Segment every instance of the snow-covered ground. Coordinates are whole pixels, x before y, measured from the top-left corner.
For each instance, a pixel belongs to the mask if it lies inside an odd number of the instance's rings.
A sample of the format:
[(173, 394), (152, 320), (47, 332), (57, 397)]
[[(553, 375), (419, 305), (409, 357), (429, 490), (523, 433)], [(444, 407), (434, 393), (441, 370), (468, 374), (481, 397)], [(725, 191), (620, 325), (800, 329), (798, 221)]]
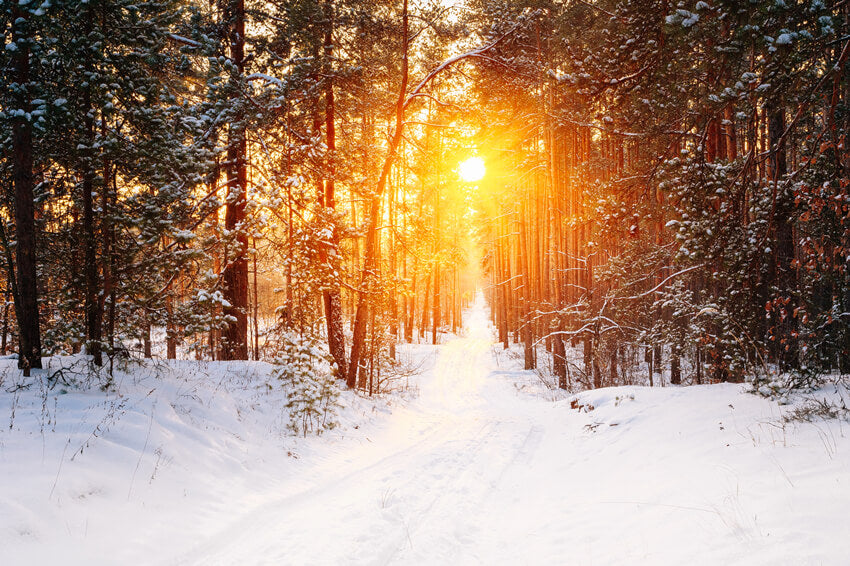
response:
[[(346, 393), (341, 428), (305, 440), (287, 435), (281, 390), (267, 386), (269, 367), (258, 363), (222, 364), (187, 362), (138, 369), (125, 375), (115, 391), (44, 389), (40, 380), (23, 381), (8, 365), (0, 393), (0, 564), (154, 564), (158, 565), (345, 564), (789, 564), (846, 564), (850, 553), (850, 454), (849, 423), (840, 419), (787, 422), (793, 408), (746, 393), (741, 385), (653, 388), (610, 388), (563, 397), (546, 390), (532, 372), (522, 372), (494, 347), (485, 308), (481, 300), (468, 315), (464, 335), (437, 347), (417, 345), (403, 348), (403, 354), (423, 362), (421, 375), (411, 379), (412, 393), (373, 401)], [(818, 394), (835, 403), (846, 391), (826, 388)]]

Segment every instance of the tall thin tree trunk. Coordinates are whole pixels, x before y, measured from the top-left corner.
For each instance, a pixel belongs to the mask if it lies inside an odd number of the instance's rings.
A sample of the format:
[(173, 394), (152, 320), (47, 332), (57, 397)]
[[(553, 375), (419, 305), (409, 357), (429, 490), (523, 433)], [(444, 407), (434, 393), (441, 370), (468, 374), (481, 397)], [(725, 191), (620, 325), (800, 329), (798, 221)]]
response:
[(681, 374), (680, 351), (678, 345), (673, 345), (671, 352), (671, 377), (670, 384), (677, 385), (681, 384)]
[(435, 261), (432, 306), (431, 327), (432, 325), (432, 344), (436, 346), (437, 342), (438, 329), (440, 324), (441, 312), (441, 285), (439, 261)]
[(142, 330), (143, 334), (143, 357), (146, 359), (150, 359), (152, 356), (151, 325), (149, 315), (148, 313), (145, 313), (145, 322)]
[[(9, 326), (9, 308), (11, 300), (11, 282), (7, 276), (7, 281), (6, 288), (4, 292), (3, 320), (2, 325), (2, 336), (0, 336), (0, 355), (6, 355), (7, 353)], [(11, 272), (7, 275), (11, 276)]]
[(13, 122), (12, 141), (12, 174), (15, 193), (15, 205), (16, 245), (15, 249), (16, 273), (10, 273), (10, 279), (16, 283), (13, 288), (16, 314), (19, 331), (20, 351), (18, 365), (28, 376), (30, 368), (41, 368), (41, 342), (38, 306), (38, 281), (36, 265), (36, 237), (33, 170), (34, 164), (32, 126), (28, 118), (31, 104), (28, 89), (30, 78), (30, 50), (27, 40), (32, 34), (29, 17), (14, 5), (13, 42), (19, 47), (12, 53), (11, 60), (15, 79), (19, 86), (15, 101), (20, 111)]
[(793, 205), (779, 191), (780, 185), (787, 172), (785, 143), (780, 140), (785, 128), (784, 109), (778, 104), (768, 110), (768, 133), (770, 146), (769, 173), (774, 185), (773, 202), (774, 213), (771, 220), (776, 242), (773, 262), (774, 282), (780, 294), (778, 298), (781, 302), (774, 305), (772, 321), (775, 346), (778, 360), (784, 370), (798, 365), (797, 353), (796, 286), (796, 275), (793, 266), (795, 248), (792, 221)]
[[(81, 110), (84, 114), (84, 133), (86, 144), (81, 162), (82, 176), (83, 230), (85, 294), (84, 304), (86, 323), (86, 346), (87, 354), (91, 355), (93, 363), (98, 366), (102, 366), (102, 312), (100, 296), (100, 285), (97, 261), (97, 242), (93, 206), (96, 174), (95, 167), (95, 110), (92, 99), (92, 87), (90, 83), (83, 89), (82, 106)], [(85, 20), (85, 36), (89, 36), (93, 29), (94, 14), (90, 7)], [(88, 72), (94, 72), (94, 65), (90, 54), (86, 54), (85, 67)]]
[(225, 230), (235, 235), (222, 277), (222, 286), (227, 305), (223, 310), (228, 319), (222, 340), (222, 357), (226, 360), (248, 360), (248, 329), (247, 320), (248, 298), (248, 262), (247, 258), (248, 238), (244, 224), (246, 219), (247, 170), (247, 149), (244, 112), (240, 90), (245, 67), (244, 47), (245, 35), (245, 17), (244, 0), (227, 0), (224, 13), (230, 47), (230, 58), (234, 65), (230, 76), (231, 104), (238, 106), (228, 131), (226, 172), (228, 197), (225, 213)]
[(726, 140), (727, 157), (729, 161), (734, 161), (737, 157), (737, 137), (735, 125), (734, 105), (730, 103), (724, 108), (724, 129)]
[(427, 328), (429, 324), (429, 314), (431, 311), (429, 307), (431, 295), (431, 273), (426, 273), (425, 278), (425, 288), (423, 296), (423, 305), (419, 328), (419, 338), (423, 340)]
[[(332, 214), (335, 210), (336, 139), (335, 130), (335, 106), (333, 74), (330, 69), (333, 52), (334, 9), (332, 0), (326, 0), (324, 6), (326, 25), (324, 48), (325, 79), (325, 107), (326, 143), (328, 151), (328, 165), (327, 178), (325, 182), (324, 205)], [(346, 374), (345, 343), (340, 289), (337, 281), (331, 281), (323, 291), (323, 300), (329, 351), (337, 367), (337, 375), (342, 379)], [(321, 250), (323, 262), (332, 261), (336, 265), (339, 261), (339, 234), (334, 220), (330, 243)], [(338, 272), (339, 268), (332, 271)]]
[[(115, 349), (115, 320), (116, 312), (115, 305), (116, 295), (113, 277), (114, 269), (114, 231), (112, 219), (112, 194), (111, 190), (114, 179), (111, 175), (112, 171), (112, 165), (108, 156), (103, 155), (103, 183), (101, 195), (101, 227), (103, 274), (103, 290), (99, 299), (99, 311), (106, 316), (106, 342), (108, 346), (109, 364), (109, 375), (113, 374), (113, 361)], [(102, 116), (100, 128), (102, 137), (106, 139), (107, 133), (106, 120)]]
[(253, 358), (256, 362), (260, 359), (259, 342), (259, 307), (258, 284), (258, 257), (256, 241), (254, 239), (253, 270), (253, 330), (254, 334), (253, 338), (254, 348), (254, 354)]
[(402, 16), (402, 76), (396, 108), (395, 126), (375, 192), (371, 197), (364, 253), (364, 266), (358, 293), (353, 332), (351, 354), (347, 376), (347, 385), (351, 388), (355, 387), (362, 349), (364, 345), (369, 306), (377, 279), (377, 228), (381, 198), (402, 137), (403, 122), (408, 80), (408, 1), (404, 0)]

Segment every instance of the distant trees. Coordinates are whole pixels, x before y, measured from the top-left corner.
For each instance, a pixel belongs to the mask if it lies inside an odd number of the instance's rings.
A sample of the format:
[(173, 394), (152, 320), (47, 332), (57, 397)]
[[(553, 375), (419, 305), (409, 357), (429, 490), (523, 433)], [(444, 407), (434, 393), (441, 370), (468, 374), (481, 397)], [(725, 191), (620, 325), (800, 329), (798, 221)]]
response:
[[(631, 382), (639, 362), (646, 362), (649, 384), (664, 370), (672, 383), (738, 379), (773, 366), (799, 375), (847, 367), (846, 317), (842, 317), (846, 295), (844, 274), (846, 217), (820, 197), (842, 202), (847, 188), (847, 156), (839, 123), (847, 117), (847, 8), (840, 3), (743, 4), (734, 2), (664, 4), (604, 2), (570, 4), (481, 2), (482, 10), (495, 14), (498, 26), (529, 15), (535, 19), (534, 34), (507, 45), (484, 71), (480, 99), (506, 131), (519, 132), (509, 124), (524, 119), (531, 125), (513, 144), (532, 160), (515, 168), (517, 179), (511, 198), (491, 215), (501, 219), (493, 223), (487, 263), (495, 284), (490, 294), (503, 340), (510, 329), (526, 343), (541, 343), (551, 350), (560, 385), (567, 386), (559, 336), (583, 343), (583, 362), (573, 367), (585, 386)], [(551, 205), (548, 219), (534, 207), (542, 199)], [(499, 100), (502, 92), (512, 92), (524, 105)], [(555, 283), (555, 293), (546, 293), (546, 281)], [(504, 80), (504, 67), (513, 70), (513, 78)]]
[[(96, 367), (128, 348), (138, 348), (141, 356), (190, 354), (213, 359), (260, 357), (270, 327), (326, 340), (339, 378), (351, 376), (345, 334), (356, 328), (355, 385), (371, 391), (380, 387), (382, 370), (394, 355), (396, 341), (427, 325), (436, 337), (441, 317), (419, 318), (418, 312), (458, 312), (463, 291), (457, 277), (422, 272), (443, 249), (427, 244), (443, 226), (418, 220), (423, 210), (438, 210), (440, 202), (418, 202), (433, 193), (412, 170), (421, 136), (432, 136), (424, 121), (398, 122), (397, 101), (424, 106), (426, 92), (411, 100), (399, 80), (410, 70), (422, 75), (444, 57), (440, 41), (456, 32), (440, 4), (420, 6), (408, 42), (405, 6), (348, 0), (265, 3), (237, 0), (208, 3), (167, 0), (139, 5), (124, 1), (3, 3), (2, 100), (2, 146), (4, 263), (7, 294), (16, 311), (4, 310), (4, 349), (12, 320), (17, 322), (22, 367), (39, 367), (43, 344), (45, 354), (85, 350)], [(413, 62), (406, 56), (414, 39), (427, 47)], [(357, 303), (370, 305), (357, 319)], [(362, 287), (364, 267), (372, 284)], [(463, 261), (454, 253), (446, 266)]]
[[(459, 268), (477, 262), (471, 234), (478, 238), (499, 342), (521, 341), (525, 368), (549, 364), (561, 388), (664, 379), (674, 383), (733, 380), (774, 366), (797, 374), (850, 367), (850, 278), (847, 255), (848, 8), (843, 3), (635, 2), (473, 1), (463, 13), (432, 3), (302, 0), (286, 2), (159, 0), (145, 5), (122, 0), (60, 1), (3, 4), (0, 103), (4, 295), (3, 346), (16, 335), (22, 368), (38, 368), (42, 353), (86, 351), (97, 366), (136, 346), (142, 355), (190, 355), (219, 360), (266, 356), (272, 333), (327, 344), (336, 377), (367, 392), (378, 389), (393, 368), (397, 341), (438, 340), (440, 330), (456, 329), (475, 282)], [(488, 175), (477, 191), (458, 180), (454, 167), (475, 152), (487, 159)]]

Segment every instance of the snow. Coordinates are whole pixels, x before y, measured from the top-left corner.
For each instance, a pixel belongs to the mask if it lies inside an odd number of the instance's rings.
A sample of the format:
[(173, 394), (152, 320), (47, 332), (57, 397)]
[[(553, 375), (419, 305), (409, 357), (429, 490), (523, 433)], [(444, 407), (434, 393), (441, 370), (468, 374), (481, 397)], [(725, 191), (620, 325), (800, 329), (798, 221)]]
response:
[[(515, 564), (844, 564), (850, 551), (846, 517), (850, 480), (850, 444), (843, 419), (786, 420), (797, 405), (782, 406), (733, 384), (662, 388), (620, 387), (570, 394), (547, 388), (534, 372), (518, 370), (519, 360), (495, 344), (481, 297), (466, 317), (464, 333), (440, 346), (406, 345), (398, 351), (422, 367), (407, 393), (374, 399), (343, 394), (342, 426), (319, 437), (295, 438), (286, 433), (285, 392), (268, 380), (271, 367), (262, 363), (159, 362), (117, 373), (117, 393), (90, 388), (45, 389), (41, 379), (19, 378), (12, 360), (5, 360), (0, 402), (0, 539), (3, 564)], [(52, 358), (50, 370), (80, 371), (79, 358)], [(847, 399), (845, 389), (825, 387), (817, 396)]]
[(790, 45), (793, 41), (793, 35), (790, 33), (783, 33), (778, 36), (775, 42), (775, 45)]

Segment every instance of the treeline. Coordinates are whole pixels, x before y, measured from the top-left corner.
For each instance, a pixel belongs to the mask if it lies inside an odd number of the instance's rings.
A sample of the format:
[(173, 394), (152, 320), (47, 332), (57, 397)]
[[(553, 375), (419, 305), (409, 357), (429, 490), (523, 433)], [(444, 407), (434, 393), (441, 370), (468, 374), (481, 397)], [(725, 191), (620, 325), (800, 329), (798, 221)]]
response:
[(485, 241), (490, 300), (499, 337), (507, 346), (511, 338), (524, 344), (526, 369), (535, 367), (540, 350), (562, 387), (654, 382), (662, 378), (673, 384), (740, 380), (749, 375), (766, 380), (783, 371), (798, 386), (822, 371), (850, 372), (850, 196), (848, 192), (850, 111), (850, 7), (846, 2), (789, 0), (773, 2), (699, 1), (476, 2), (482, 19), (507, 25), (523, 17), (532, 20), (479, 66), (478, 99), (487, 116), (478, 144), (491, 147), (489, 160), (501, 163), (503, 183), (491, 183)]
[[(546, 360), (562, 387), (644, 382), (698, 383), (785, 371), (803, 380), (820, 371), (850, 371), (850, 274), (848, 270), (848, 9), (844, 2), (532, 1), (473, 0), (466, 5), (350, 0), (212, 0), (2, 1), (0, 67), (0, 238), (5, 302), (0, 329), (2, 354), (17, 348), (22, 369), (40, 368), (41, 356), (86, 351), (95, 367), (129, 352), (220, 360), (274, 358), (288, 335), (323, 341), (338, 378), (365, 391), (382, 387), (399, 341), (438, 340), (440, 331), (458, 329), (479, 261), (470, 240), (477, 237), (499, 340), (523, 342), (526, 368)], [(477, 151), (489, 166), (479, 191), (458, 179), (456, 165)]]
[(41, 368), (41, 356), (85, 351), (96, 368), (128, 353), (220, 360), (275, 358), (286, 335), (318, 337), (326, 346), (337, 376), (352, 386), (372, 391), (381, 387), (383, 370), (392, 368), (396, 341), (426, 338), (437, 343), (439, 332), (460, 327), (462, 303), (470, 298), (474, 281), (463, 275), (469, 239), (467, 191), (450, 169), (470, 152), (468, 140), (444, 134), (461, 113), (450, 87), (457, 64), (439, 66), (466, 31), (456, 12), (439, 4), (348, 0), (245, 1), (113, 0), (22, 2), (2, 1), (0, 67), (0, 177), (3, 186), (0, 219), (6, 304), (2, 322), (2, 354), (19, 347), (22, 369)]

